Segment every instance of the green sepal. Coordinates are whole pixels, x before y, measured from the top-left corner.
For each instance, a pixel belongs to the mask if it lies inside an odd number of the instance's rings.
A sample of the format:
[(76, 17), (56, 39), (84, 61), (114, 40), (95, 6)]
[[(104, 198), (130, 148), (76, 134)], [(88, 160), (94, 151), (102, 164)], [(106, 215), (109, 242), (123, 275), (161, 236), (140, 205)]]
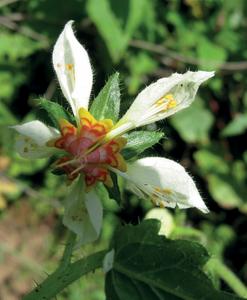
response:
[(111, 119), (114, 123), (118, 120), (120, 107), (120, 98), (119, 77), (119, 73), (114, 73), (108, 80), (106, 84), (95, 99), (92, 104), (90, 109), (90, 113), (98, 120), (107, 119)]
[(43, 98), (39, 98), (37, 106), (35, 110), (35, 114), (37, 118), (38, 119), (48, 125), (57, 128), (59, 128), (59, 120), (63, 119), (67, 120), (73, 124), (75, 124), (75, 119), (73, 115), (66, 110), (60, 105), (58, 103), (47, 100)]
[(134, 131), (127, 135), (127, 139), (128, 141), (121, 153), (125, 160), (129, 160), (139, 155), (145, 150), (151, 147), (155, 144), (159, 142), (160, 139), (164, 137), (164, 133), (162, 132), (146, 131)]

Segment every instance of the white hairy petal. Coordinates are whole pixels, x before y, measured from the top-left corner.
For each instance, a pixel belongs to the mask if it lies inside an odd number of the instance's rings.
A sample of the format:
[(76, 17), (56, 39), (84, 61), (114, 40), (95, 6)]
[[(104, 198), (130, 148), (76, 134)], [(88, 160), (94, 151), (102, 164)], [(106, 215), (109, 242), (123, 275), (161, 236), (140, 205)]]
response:
[(34, 159), (48, 157), (54, 153), (54, 149), (45, 145), (48, 141), (58, 137), (59, 135), (58, 131), (54, 128), (47, 126), (43, 123), (37, 120), (34, 121), (28, 122), (21, 125), (11, 126), (11, 128), (15, 130), (20, 134), (17, 138), (16, 145), (16, 150), (22, 157)]
[[(160, 79), (147, 87), (140, 93), (138, 95), (129, 109), (119, 122), (119, 125), (126, 123), (132, 123), (134, 128), (135, 127), (146, 125), (163, 119), (189, 106), (194, 101), (197, 90), (202, 83), (208, 79), (214, 76), (214, 72), (199, 71), (195, 72), (188, 71), (187, 73), (181, 74), (175, 73), (169, 77)], [(171, 99), (175, 100), (171, 103)]]
[(131, 189), (140, 197), (150, 196), (154, 202), (158, 205), (172, 207), (178, 206), (180, 208), (184, 208), (195, 207), (207, 214), (208, 210), (202, 199), (194, 182), (190, 175), (185, 171), (184, 167), (172, 160), (159, 157), (145, 157), (147, 158), (140, 159), (129, 165), (127, 172), (124, 176), (129, 180)]
[(79, 107), (89, 108), (88, 107), (89, 100), (92, 87), (93, 76), (91, 66), (87, 52), (84, 48), (78, 41), (75, 37), (72, 29), (72, 25), (73, 21), (69, 21), (60, 35), (54, 47), (52, 58), (53, 60), (53, 65), (55, 70), (62, 90), (64, 95), (70, 104), (75, 116), (77, 116)]
[(90, 191), (89, 193), (85, 193), (83, 183), (80, 179), (76, 182), (75, 182), (65, 202), (65, 208), (63, 220), (63, 224), (76, 234), (78, 238), (77, 242), (76, 247), (95, 241), (98, 237), (100, 233), (102, 225), (103, 211), (102, 205), (100, 200), (94, 190)]

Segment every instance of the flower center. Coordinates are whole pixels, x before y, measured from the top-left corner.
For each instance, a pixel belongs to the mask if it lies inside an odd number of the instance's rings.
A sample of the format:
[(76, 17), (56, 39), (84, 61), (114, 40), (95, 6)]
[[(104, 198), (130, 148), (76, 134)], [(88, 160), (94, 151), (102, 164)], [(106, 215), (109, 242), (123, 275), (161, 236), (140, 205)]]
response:
[(61, 135), (58, 139), (47, 142), (49, 146), (53, 146), (66, 151), (67, 153), (56, 162), (56, 169), (62, 169), (67, 175), (69, 180), (73, 180), (82, 173), (83, 173), (87, 189), (95, 185), (99, 180), (108, 186), (113, 185), (109, 171), (109, 167), (112, 167), (124, 172), (126, 171), (126, 165), (124, 160), (120, 153), (121, 149), (126, 145), (126, 139), (122, 137), (118, 137), (104, 143), (104, 138), (114, 125), (110, 119), (98, 121), (85, 109), (82, 108), (79, 110), (80, 124), (79, 129), (65, 119), (60, 120), (60, 129)]

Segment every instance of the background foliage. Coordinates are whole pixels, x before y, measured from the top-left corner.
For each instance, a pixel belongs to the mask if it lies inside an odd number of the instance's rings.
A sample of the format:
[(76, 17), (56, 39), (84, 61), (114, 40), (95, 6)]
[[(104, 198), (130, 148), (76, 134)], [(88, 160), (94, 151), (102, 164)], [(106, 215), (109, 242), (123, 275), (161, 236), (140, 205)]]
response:
[[(206, 247), (211, 255), (226, 263), (243, 281), (247, 282), (247, 265), (246, 261), (247, 237), (246, 232), (247, 220), (246, 180), (247, 156), (246, 145), (247, 111), (246, 72), (247, 68), (246, 23), (247, 2), (243, 0), (228, 1), (212, 0), (202, 1), (196, 0), (172, 1), (152, 0), (132, 0), (124, 1), (102, 0), (73, 1), (45, 0), (1, 0), (0, 5), (0, 160), (0, 258), (5, 265), (0, 272), (0, 299), (17, 299), (34, 285), (31, 280), (45, 277), (44, 270), (48, 272), (53, 269), (62, 248), (64, 229), (61, 223), (62, 207), (61, 202), (67, 186), (61, 186), (61, 179), (51, 174), (46, 160), (30, 162), (19, 158), (13, 149), (14, 135), (6, 126), (35, 118), (34, 111), (40, 97), (62, 103), (64, 99), (58, 88), (51, 62), (51, 53), (53, 45), (64, 25), (70, 19), (74, 19), (77, 36), (89, 52), (94, 69), (94, 86), (92, 98), (96, 97), (110, 75), (116, 71), (120, 73), (122, 100), (121, 115), (144, 86), (161, 77), (168, 76), (173, 72), (184, 72), (189, 69), (216, 70), (216, 76), (201, 88), (196, 101), (190, 108), (160, 123), (166, 136), (148, 154), (170, 157), (182, 163), (194, 177), (211, 212), (205, 216), (193, 209), (186, 211), (169, 211), (169, 233), (172, 238), (181, 237), (198, 241)], [(96, 249), (103, 249), (117, 224), (122, 223), (136, 224), (144, 218), (151, 205), (122, 190), (123, 200), (120, 208), (104, 195), (105, 222), (101, 240), (76, 254), (82, 256)], [(58, 299), (81, 299), (82, 292), (86, 299), (103, 299), (103, 274), (99, 271), (94, 274), (80, 280), (63, 293)], [(216, 285), (228, 290), (228, 286), (219, 281), (216, 273), (207, 268)], [(156, 124), (146, 128), (151, 131), (155, 129)]]

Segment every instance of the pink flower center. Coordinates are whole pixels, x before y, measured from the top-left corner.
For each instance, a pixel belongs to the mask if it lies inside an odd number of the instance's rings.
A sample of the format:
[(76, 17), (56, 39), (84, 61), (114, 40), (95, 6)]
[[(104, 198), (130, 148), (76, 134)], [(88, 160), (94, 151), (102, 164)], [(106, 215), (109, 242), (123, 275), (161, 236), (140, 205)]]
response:
[(65, 120), (60, 120), (60, 128), (61, 136), (56, 140), (49, 142), (49, 145), (65, 150), (68, 153), (56, 162), (56, 166), (65, 172), (71, 181), (81, 174), (83, 173), (87, 189), (88, 188), (92, 187), (98, 180), (109, 186), (113, 185), (109, 171), (109, 167), (115, 168), (126, 172), (126, 165), (124, 160), (120, 153), (121, 149), (125, 146), (127, 140), (122, 137), (118, 137), (107, 142), (103, 142), (104, 138), (113, 126), (112, 121), (107, 119), (99, 121), (95, 120), (93, 116), (87, 111), (81, 108), (79, 111), (81, 127), (77, 128), (69, 122)]

